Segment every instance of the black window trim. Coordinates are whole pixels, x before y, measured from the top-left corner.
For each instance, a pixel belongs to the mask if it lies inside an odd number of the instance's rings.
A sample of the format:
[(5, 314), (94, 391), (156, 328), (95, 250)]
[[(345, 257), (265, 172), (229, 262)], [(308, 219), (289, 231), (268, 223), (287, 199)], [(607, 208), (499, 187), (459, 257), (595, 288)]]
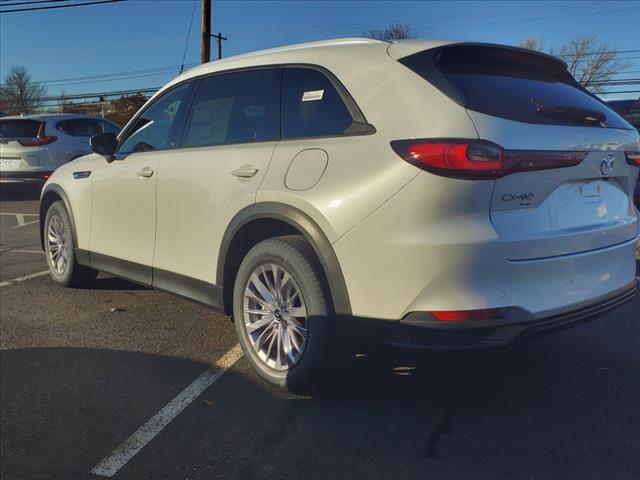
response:
[[(187, 127), (192, 116), (194, 104), (204, 79), (225, 74), (239, 73), (251, 71), (256, 71), (276, 68), (244, 67), (243, 68), (233, 69), (208, 74), (197, 77), (197, 81), (193, 89), (193, 94), (189, 106), (188, 113), (176, 133), (176, 143), (175, 148), (183, 150), (188, 149), (222, 147), (232, 145), (249, 145), (270, 142), (277, 142), (281, 140), (281, 126), (278, 130), (278, 134), (276, 138), (267, 139), (261, 140), (214, 144), (197, 145), (185, 146)], [(280, 85), (280, 90), (277, 94), (280, 101), (282, 84), (282, 75), (280, 71), (279, 79)], [(280, 124), (281, 125), (281, 108), (278, 101)]]
[[(346, 88), (334, 74), (326, 68), (317, 64), (297, 63), (288, 63), (284, 64), (269, 64), (235, 68), (203, 74), (189, 80), (195, 80), (188, 106), (188, 114), (184, 121), (179, 127), (176, 143), (172, 149), (191, 149), (207, 147), (223, 147), (229, 145), (247, 145), (278, 141), (295, 141), (311, 139), (334, 138), (346, 137), (375, 134), (377, 130), (374, 125), (368, 122), (357, 104)], [(282, 70), (286, 68), (305, 68), (318, 71), (325, 75), (340, 96), (352, 118), (352, 128), (354, 124), (359, 126), (359, 130), (346, 131), (338, 134), (289, 138), (282, 138), (282, 99), (283, 77), (281, 72), (280, 81), (279, 103), (280, 109), (280, 126), (278, 138), (274, 139), (245, 142), (227, 143), (211, 145), (185, 146), (184, 143), (187, 124), (192, 112), (194, 102), (201, 84), (202, 80), (215, 76), (234, 73), (272, 69)]]
[[(203, 148), (222, 147), (228, 145), (246, 145), (269, 142), (291, 141), (371, 135), (377, 132), (375, 126), (368, 121), (351, 95), (339, 79), (327, 68), (316, 64), (304, 63), (285, 63), (279, 64), (255, 65), (251, 66), (234, 68), (203, 74), (185, 79), (164, 91), (143, 109), (138, 112), (118, 136), (118, 151), (115, 158), (122, 159), (129, 155), (143, 152), (130, 152), (122, 155), (119, 151), (122, 141), (130, 132), (141, 115), (159, 98), (179, 87), (189, 83), (191, 84), (185, 98), (185, 106), (176, 119), (172, 128), (171, 139), (171, 146), (161, 149), (153, 150), (154, 152)], [(219, 75), (249, 71), (256, 71), (270, 69), (284, 69), (287, 68), (305, 68), (318, 71), (325, 75), (338, 93), (350, 114), (353, 122), (347, 131), (338, 134), (289, 138), (282, 138), (282, 110), (281, 106), (282, 98), (283, 74), (280, 75), (280, 126), (278, 138), (274, 139), (226, 144), (189, 146), (184, 146), (186, 127), (191, 114), (196, 97), (203, 79)], [(356, 129), (349, 130), (356, 124)]]
[(376, 134), (376, 128), (366, 120), (361, 110), (351, 95), (342, 83), (331, 71), (326, 68), (315, 64), (293, 63), (280, 66), (283, 69), (306, 69), (318, 71), (325, 76), (336, 90), (352, 119), (352, 123), (344, 132), (336, 134), (282, 138), (282, 109), (284, 82), (284, 75), (281, 76), (281, 83), (280, 104), (281, 116), (280, 141), (294, 141), (310, 139), (335, 138)]

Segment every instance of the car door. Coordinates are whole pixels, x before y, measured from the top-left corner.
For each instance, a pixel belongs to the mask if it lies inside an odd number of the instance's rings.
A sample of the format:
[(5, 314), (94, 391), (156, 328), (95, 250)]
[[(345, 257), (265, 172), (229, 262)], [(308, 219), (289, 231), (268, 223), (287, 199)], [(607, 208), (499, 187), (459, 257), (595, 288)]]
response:
[(92, 214), (90, 247), (92, 264), (97, 268), (124, 276), (145, 284), (151, 284), (156, 224), (156, 185), (159, 161), (163, 153), (173, 147), (176, 127), (185, 105), (191, 84), (182, 84), (162, 94), (141, 112), (120, 139), (118, 152), (114, 160), (92, 174)]
[[(264, 68), (255, 70), (217, 74), (201, 79), (185, 126), (180, 148), (166, 152), (160, 160), (157, 190), (157, 230), (154, 264), (154, 286), (171, 290), (202, 286), (206, 290), (208, 285), (215, 283), (218, 250), (225, 230), (233, 215), (246, 206), (254, 204), (257, 189), (265, 174), (279, 136), (279, 116), (280, 70), (276, 68)], [(194, 297), (194, 288), (189, 291), (177, 291), (185, 295)], [(202, 282), (184, 282), (184, 277)]]

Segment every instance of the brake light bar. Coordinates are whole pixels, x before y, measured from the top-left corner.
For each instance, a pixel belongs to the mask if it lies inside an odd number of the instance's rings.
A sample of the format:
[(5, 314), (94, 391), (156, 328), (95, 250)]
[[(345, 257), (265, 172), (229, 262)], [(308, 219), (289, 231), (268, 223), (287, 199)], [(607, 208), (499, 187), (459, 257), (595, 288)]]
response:
[(437, 320), (446, 321), (456, 321), (479, 320), (486, 320), (499, 318), (502, 309), (497, 308), (495, 309), (469, 310), (463, 311), (432, 311), (431, 313)]
[(640, 151), (626, 151), (625, 154), (627, 161), (630, 165), (636, 166), (640, 166)]
[(400, 140), (391, 142), (392, 148), (400, 157), (418, 167), (439, 175), (456, 178), (473, 179), (496, 179), (517, 172), (568, 167), (578, 165), (587, 156), (587, 152), (505, 150), (498, 145), (487, 141), (447, 139), (439, 140), (427, 139), (429, 140)]
[(46, 125), (46, 122), (42, 122), (39, 128), (37, 137), (30, 139), (22, 139), (18, 140), (21, 145), (26, 147), (41, 146), (47, 145), (57, 140), (57, 137), (53, 136), (48, 136), (44, 134)]

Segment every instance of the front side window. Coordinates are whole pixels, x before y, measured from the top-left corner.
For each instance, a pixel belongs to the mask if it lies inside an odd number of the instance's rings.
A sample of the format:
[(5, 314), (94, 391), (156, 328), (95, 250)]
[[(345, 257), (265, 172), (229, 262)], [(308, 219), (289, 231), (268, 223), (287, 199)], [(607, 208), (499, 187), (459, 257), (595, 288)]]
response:
[(330, 136), (344, 134), (352, 125), (353, 119), (337, 90), (328, 78), (320, 71), (307, 68), (285, 68), (283, 72), (282, 123), (282, 138), (292, 138)]
[(221, 74), (203, 79), (195, 100), (186, 128), (182, 147), (244, 143), (279, 139), (279, 106), (280, 72), (277, 68), (260, 70)]
[(190, 84), (184, 84), (169, 91), (158, 98), (139, 115), (132, 126), (125, 135), (119, 149), (119, 153), (130, 153), (165, 149), (171, 147), (174, 123), (186, 99)]

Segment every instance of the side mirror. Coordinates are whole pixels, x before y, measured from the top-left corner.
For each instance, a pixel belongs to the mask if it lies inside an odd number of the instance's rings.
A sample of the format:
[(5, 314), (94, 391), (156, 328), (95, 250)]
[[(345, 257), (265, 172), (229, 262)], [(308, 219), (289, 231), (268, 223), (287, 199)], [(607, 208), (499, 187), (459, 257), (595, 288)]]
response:
[(113, 161), (113, 157), (116, 152), (117, 148), (117, 143), (116, 134), (109, 132), (104, 133), (100, 134), (91, 137), (90, 142), (90, 146), (92, 151), (100, 155), (104, 156), (108, 163), (109, 162)]

